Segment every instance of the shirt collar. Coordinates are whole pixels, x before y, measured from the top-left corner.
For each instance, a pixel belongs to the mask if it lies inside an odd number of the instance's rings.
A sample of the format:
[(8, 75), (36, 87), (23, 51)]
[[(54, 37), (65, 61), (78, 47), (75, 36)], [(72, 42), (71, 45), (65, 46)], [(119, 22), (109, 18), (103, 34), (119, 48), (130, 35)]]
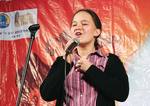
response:
[(90, 55), (97, 55), (101, 57), (103, 56), (100, 50), (95, 50), (94, 52), (89, 54)]
[[(101, 51), (101, 49), (98, 49), (93, 52), (89, 54), (89, 56), (93, 55), (97, 55), (101, 57), (103, 57), (104, 56)], [(76, 47), (75, 52), (79, 57), (80, 55), (78, 53), (78, 51)]]

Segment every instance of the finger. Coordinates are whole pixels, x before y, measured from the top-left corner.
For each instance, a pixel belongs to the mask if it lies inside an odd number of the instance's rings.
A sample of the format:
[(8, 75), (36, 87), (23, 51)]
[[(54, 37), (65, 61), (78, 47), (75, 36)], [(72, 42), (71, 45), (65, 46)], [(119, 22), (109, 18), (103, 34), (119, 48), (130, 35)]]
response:
[(78, 60), (77, 63), (81, 63), (81, 60)]
[(81, 67), (81, 64), (76, 64), (76, 67)]

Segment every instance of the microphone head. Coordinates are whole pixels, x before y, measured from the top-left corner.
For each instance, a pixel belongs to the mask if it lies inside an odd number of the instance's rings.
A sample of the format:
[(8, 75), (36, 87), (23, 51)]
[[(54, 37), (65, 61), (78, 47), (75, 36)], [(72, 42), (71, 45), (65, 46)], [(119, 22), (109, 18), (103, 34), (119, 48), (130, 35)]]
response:
[(40, 27), (40, 25), (38, 24), (34, 24), (32, 25), (28, 28), (31, 34), (31, 37), (34, 38), (35, 36), (35, 34)]
[(36, 32), (40, 27), (40, 25), (38, 24), (34, 24), (32, 25), (28, 28), (30, 32)]
[(71, 53), (74, 48), (80, 44), (79, 40), (77, 39), (73, 39), (73, 41), (68, 47), (66, 50), (66, 54), (67, 54)]

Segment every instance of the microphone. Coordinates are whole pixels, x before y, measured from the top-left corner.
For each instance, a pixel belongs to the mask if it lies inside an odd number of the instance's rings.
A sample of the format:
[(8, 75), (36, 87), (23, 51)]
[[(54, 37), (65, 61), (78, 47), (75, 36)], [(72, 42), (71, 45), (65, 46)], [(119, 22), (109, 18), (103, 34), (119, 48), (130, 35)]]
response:
[(73, 41), (68, 47), (65, 52), (67, 53), (65, 54), (67, 54), (71, 53), (74, 48), (80, 44), (79, 40), (77, 39), (73, 39)]
[(34, 24), (32, 25), (28, 28), (30, 32), (35, 31), (36, 31), (40, 28), (39, 24)]
[(35, 34), (40, 27), (40, 25), (38, 24), (34, 24), (32, 25), (28, 28), (31, 34), (31, 37), (34, 37), (35, 35)]

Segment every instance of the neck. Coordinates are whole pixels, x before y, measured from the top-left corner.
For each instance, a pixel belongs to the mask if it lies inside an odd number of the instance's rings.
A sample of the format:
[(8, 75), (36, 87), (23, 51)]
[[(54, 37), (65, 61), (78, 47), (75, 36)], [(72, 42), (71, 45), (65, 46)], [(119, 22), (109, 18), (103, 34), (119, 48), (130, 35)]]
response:
[(76, 49), (78, 49), (78, 52), (81, 57), (83, 56), (87, 56), (86, 57), (91, 53), (95, 51), (95, 47), (94, 46), (88, 47), (90, 46), (83, 46), (85, 47), (80, 46)]

